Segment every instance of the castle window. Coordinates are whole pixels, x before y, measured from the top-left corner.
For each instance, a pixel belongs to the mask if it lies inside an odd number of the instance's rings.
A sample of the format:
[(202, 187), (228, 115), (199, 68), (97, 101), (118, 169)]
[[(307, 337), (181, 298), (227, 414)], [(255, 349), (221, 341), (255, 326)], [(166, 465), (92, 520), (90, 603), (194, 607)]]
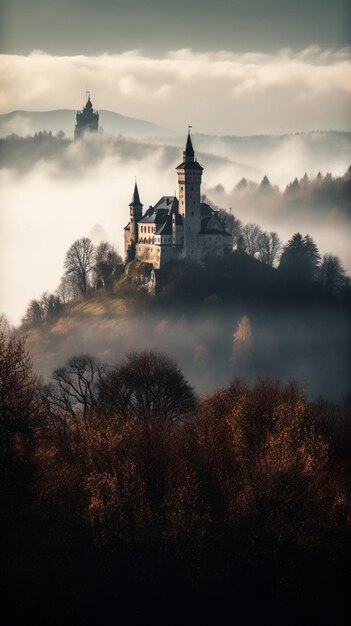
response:
[(194, 211), (192, 211), (191, 214), (192, 218), (194, 215)]

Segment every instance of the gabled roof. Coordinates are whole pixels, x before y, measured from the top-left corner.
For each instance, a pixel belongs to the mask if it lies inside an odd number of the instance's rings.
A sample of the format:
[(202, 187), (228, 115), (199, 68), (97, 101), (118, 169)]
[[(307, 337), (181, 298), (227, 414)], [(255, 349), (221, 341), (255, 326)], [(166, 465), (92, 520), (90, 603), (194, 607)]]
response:
[(160, 226), (156, 232), (157, 235), (171, 235), (172, 233), (172, 216), (168, 215), (166, 219), (162, 225)]
[(171, 214), (171, 212), (175, 212), (178, 208), (178, 199), (174, 196), (164, 196), (160, 198), (160, 200), (154, 205), (153, 209), (155, 210), (162, 209), (167, 209)]
[(166, 219), (169, 213), (166, 209), (159, 209), (155, 211), (153, 209), (152, 211), (148, 210), (148, 212), (137, 222), (140, 224), (154, 224), (163, 223)]
[(215, 214), (215, 212), (213, 208), (211, 207), (206, 203), (201, 203), (200, 206), (201, 217), (204, 216), (211, 216)]
[(163, 196), (159, 200), (154, 207), (150, 207), (146, 212), (139, 222), (140, 223), (149, 224), (153, 223), (160, 224), (166, 220), (168, 216), (178, 211), (178, 199), (174, 196)]
[(227, 236), (225, 235), (230, 235), (225, 229), (222, 223), (218, 218), (214, 212), (211, 216), (207, 216), (201, 219), (201, 229), (200, 234), (214, 234)]

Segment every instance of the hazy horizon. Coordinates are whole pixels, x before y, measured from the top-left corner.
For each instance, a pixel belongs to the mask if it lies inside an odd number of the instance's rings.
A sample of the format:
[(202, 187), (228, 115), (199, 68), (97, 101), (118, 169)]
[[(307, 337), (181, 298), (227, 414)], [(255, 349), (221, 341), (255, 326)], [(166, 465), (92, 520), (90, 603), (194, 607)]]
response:
[(346, 47), (339, 49), (323, 49), (313, 44), (297, 52), (285, 48), (273, 53), (252, 52), (210, 51), (198, 54), (190, 48), (171, 51), (161, 57), (153, 58), (137, 50), (129, 50), (119, 54), (56, 56), (37, 50), (27, 55), (2, 55), (0, 80), (4, 88), (0, 101), (0, 114), (20, 109), (29, 110), (81, 109), (85, 101), (85, 90), (90, 90), (94, 108), (116, 111), (120, 114), (146, 120), (182, 133), (190, 123), (197, 133), (228, 134), (277, 134), (318, 130), (350, 130), (350, 86), (348, 78), (351, 71), (350, 49)]
[[(350, 49), (349, 5), (345, 0), (305, 2), (285, 0), (280, 2), (249, 0), (186, 2), (103, 0), (98, 4), (89, 0), (78, 0), (74, 3), (14, 0), (10, 3), (1, 1), (0, 113), (16, 110), (82, 109), (88, 88), (95, 108), (115, 111), (122, 115), (152, 122), (175, 131), (178, 137), (184, 137), (189, 123), (199, 138), (195, 149), (203, 155), (205, 168), (203, 190), (226, 208), (231, 207), (233, 186), (244, 176), (258, 181), (266, 173), (274, 184), (283, 185), (306, 172), (313, 177), (320, 170), (342, 176), (349, 164), (345, 155), (316, 158), (314, 162), (304, 143), (296, 136), (266, 152), (245, 154), (220, 142), (208, 143), (200, 134), (250, 136), (350, 129), (351, 62)], [(101, 224), (110, 240), (122, 249), (123, 226), (127, 219), (132, 184), (135, 174), (140, 181), (145, 206), (177, 188), (174, 169), (178, 156), (167, 147), (140, 147), (126, 142), (117, 155), (101, 150), (101, 162), (91, 170), (83, 164), (78, 147), (73, 145), (63, 163), (52, 163), (43, 156), (30, 171), (20, 174), (5, 165), (1, 172), (2, 185), (1, 212), (2, 300), (9, 315), (17, 321), (29, 299), (56, 287), (67, 247), (77, 237), (89, 234), (95, 223)], [(243, 221), (256, 220), (262, 227), (278, 231), (284, 241), (296, 230), (308, 227), (322, 251), (340, 254), (343, 262), (350, 267), (347, 245), (349, 226), (334, 207), (326, 222), (320, 219), (293, 223), (283, 225), (276, 214), (259, 208), (256, 215), (237, 214)], [(14, 268), (10, 277), (7, 267)]]

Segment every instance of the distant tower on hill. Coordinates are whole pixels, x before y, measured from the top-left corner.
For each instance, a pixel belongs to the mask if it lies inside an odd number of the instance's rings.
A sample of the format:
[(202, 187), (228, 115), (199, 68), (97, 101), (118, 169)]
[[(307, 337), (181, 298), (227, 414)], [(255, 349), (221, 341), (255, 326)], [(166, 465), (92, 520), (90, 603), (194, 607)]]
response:
[(90, 92), (87, 92), (88, 98), (85, 106), (84, 106), (82, 111), (78, 111), (76, 115), (76, 124), (74, 132), (75, 139), (79, 138), (87, 131), (97, 132), (98, 130), (99, 115), (98, 112), (94, 112), (92, 103), (90, 97)]

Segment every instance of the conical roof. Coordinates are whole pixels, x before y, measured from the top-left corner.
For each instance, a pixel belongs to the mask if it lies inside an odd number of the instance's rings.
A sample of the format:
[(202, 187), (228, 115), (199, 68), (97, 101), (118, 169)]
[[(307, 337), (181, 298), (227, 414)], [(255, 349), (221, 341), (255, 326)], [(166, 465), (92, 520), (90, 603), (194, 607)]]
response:
[(137, 205), (142, 206), (142, 203), (141, 205), (138, 189), (137, 182), (135, 182), (134, 190), (132, 198), (132, 200), (129, 206)]
[(183, 162), (176, 168), (177, 170), (184, 169), (192, 169), (203, 170), (202, 166), (195, 160), (195, 155), (192, 143), (190, 132), (190, 127), (189, 127), (187, 139), (185, 148), (183, 152)]
[(190, 131), (189, 129), (185, 151), (184, 153), (186, 157), (194, 157), (194, 151), (191, 138)]

